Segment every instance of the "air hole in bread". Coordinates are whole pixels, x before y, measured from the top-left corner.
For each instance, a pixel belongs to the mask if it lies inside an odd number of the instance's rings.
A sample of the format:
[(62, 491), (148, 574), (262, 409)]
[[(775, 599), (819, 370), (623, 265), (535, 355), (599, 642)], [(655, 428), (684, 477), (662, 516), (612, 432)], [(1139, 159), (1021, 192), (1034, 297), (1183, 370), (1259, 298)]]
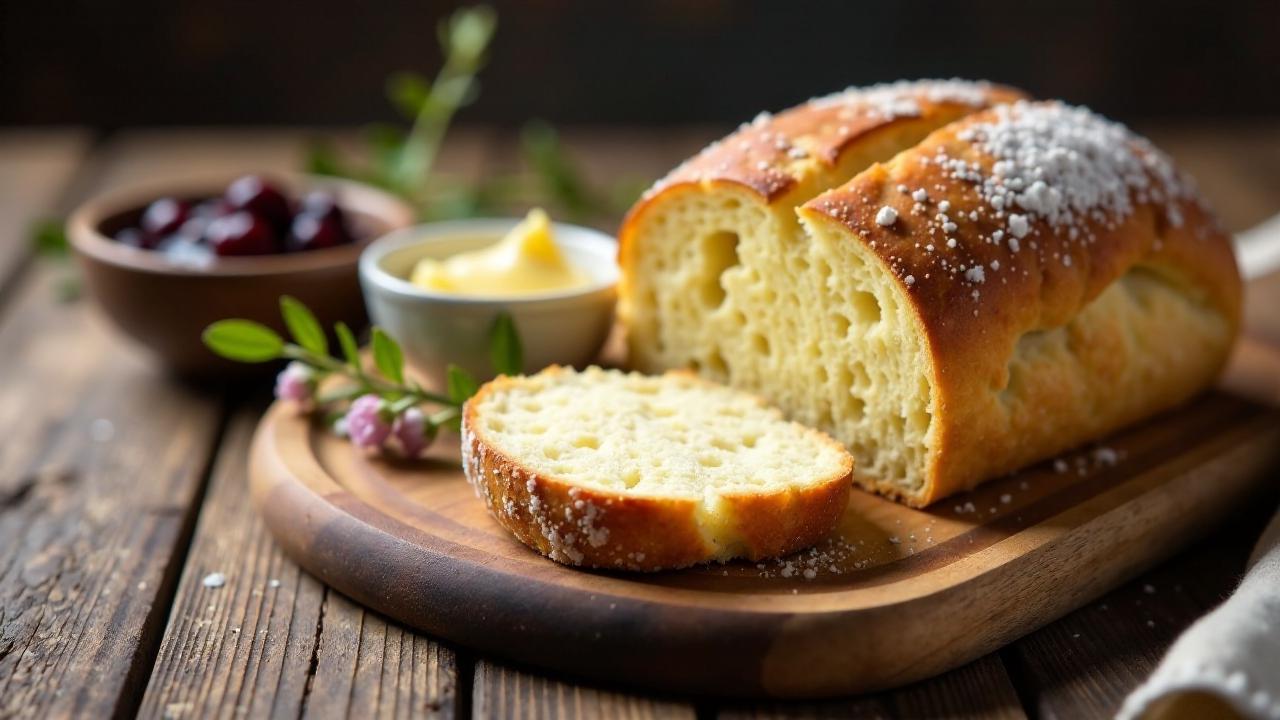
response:
[(851, 417), (856, 421), (861, 421), (865, 415), (866, 402), (859, 397), (853, 396), (849, 402), (848, 406)]
[(593, 435), (580, 435), (573, 440), (574, 447), (583, 448), (598, 449), (600, 446), (600, 442), (599, 438)]
[(717, 348), (712, 350), (707, 359), (706, 367), (722, 379), (727, 378), (728, 374), (728, 368), (721, 351)]
[(873, 293), (862, 291), (855, 291), (851, 297), (850, 306), (855, 313), (859, 321), (866, 324), (873, 324), (881, 321), (881, 306)]
[(726, 295), (726, 289), (724, 285), (724, 273), (731, 268), (739, 265), (738, 247), (739, 235), (729, 231), (718, 231), (706, 236), (703, 241), (702, 259), (705, 265), (701, 290), (703, 302), (707, 307), (718, 308), (723, 302)]
[(731, 452), (738, 449), (732, 442), (722, 437), (714, 437), (711, 441), (712, 447)]
[(850, 319), (844, 315), (839, 313), (835, 313), (831, 316), (833, 321), (833, 325), (836, 336), (843, 337), (848, 334), (851, 324)]

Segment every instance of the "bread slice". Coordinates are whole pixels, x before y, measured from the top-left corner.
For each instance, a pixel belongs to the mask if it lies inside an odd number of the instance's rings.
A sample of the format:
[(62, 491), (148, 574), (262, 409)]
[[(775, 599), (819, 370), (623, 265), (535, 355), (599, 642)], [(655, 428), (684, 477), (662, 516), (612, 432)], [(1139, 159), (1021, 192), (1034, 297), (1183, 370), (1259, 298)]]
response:
[[(682, 367), (761, 396), (799, 422), (823, 430), (849, 447), (858, 463), (857, 483), (917, 507), (1092, 440), (1181, 402), (1211, 383), (1228, 356), (1239, 322), (1241, 286), (1228, 237), (1190, 183), (1150, 142), (1087, 110), (1056, 103), (1018, 100), (980, 85), (909, 83), (842, 95), (848, 128), (879, 127), (879, 134), (848, 141), (846, 157), (890, 134), (898, 149), (809, 198), (811, 172), (781, 151), (762, 156), (760, 137), (772, 148), (807, 146), (828, 120), (820, 100), (744, 128), (676, 170), (633, 208), (621, 232), (620, 310), (634, 367), (647, 373)], [(912, 134), (894, 134), (895, 123), (911, 122)]]
[(822, 433), (788, 421), (757, 397), (677, 371), (654, 377), (593, 367), (583, 371), (555, 366), (529, 377), (500, 377), (484, 385), (463, 409), (462, 455), (465, 474), (494, 517), (525, 544), (556, 561), (576, 566), (651, 571), (740, 558), (755, 559), (786, 554), (813, 545), (830, 532), (848, 502), (853, 460), (841, 445)]

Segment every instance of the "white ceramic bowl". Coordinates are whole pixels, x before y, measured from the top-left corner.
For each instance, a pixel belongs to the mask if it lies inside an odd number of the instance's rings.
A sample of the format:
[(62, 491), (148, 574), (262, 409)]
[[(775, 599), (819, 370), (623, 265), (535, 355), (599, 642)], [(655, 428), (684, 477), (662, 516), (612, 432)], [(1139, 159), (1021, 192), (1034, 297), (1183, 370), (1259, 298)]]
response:
[(551, 364), (583, 366), (594, 362), (612, 326), (618, 276), (616, 239), (593, 229), (561, 223), (551, 224), (556, 241), (567, 259), (591, 278), (589, 286), (571, 290), (501, 298), (467, 297), (425, 290), (410, 283), (407, 279), (417, 261), (425, 257), (442, 258), (492, 245), (519, 222), (520, 218), (459, 220), (424, 224), (395, 231), (371, 243), (360, 256), (359, 276), (371, 319), (400, 343), (410, 364), (432, 382), (440, 382), (450, 362), (463, 367), (480, 379), (494, 376), (489, 357), (489, 330), (502, 310), (511, 314), (522, 342), (525, 373), (535, 372)]

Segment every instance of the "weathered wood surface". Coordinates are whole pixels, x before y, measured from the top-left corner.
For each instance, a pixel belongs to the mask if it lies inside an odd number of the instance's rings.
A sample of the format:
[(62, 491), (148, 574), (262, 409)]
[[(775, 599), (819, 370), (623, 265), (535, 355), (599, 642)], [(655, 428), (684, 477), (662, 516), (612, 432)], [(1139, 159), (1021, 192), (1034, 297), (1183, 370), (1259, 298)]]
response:
[(124, 347), (80, 304), (59, 304), (56, 289), (64, 271), (40, 265), (16, 280), (0, 323), (0, 434), (6, 439), (0, 446), (0, 716), (108, 715), (128, 711), (144, 688), (193, 519), (198, 511), (205, 467), (215, 447), (220, 402), (157, 376), (134, 352)]
[(694, 720), (696, 714), (694, 706), (686, 701), (668, 698), (648, 697), (603, 689), (597, 687), (558, 681), (482, 659), (476, 663), (473, 688), (473, 713), (476, 718), (517, 718), (531, 720), (588, 720), (592, 718), (625, 718), (629, 720)]
[[(319, 585), (286, 561), (265, 565), (276, 551), (253, 514), (244, 507), (242, 468), (245, 436), (259, 406), (206, 397), (163, 379), (103, 325), (86, 303), (64, 306), (55, 297), (64, 271), (29, 261), (25, 230), (34, 217), (62, 212), (87, 193), (119, 180), (199, 168), (224, 169), (292, 165), (299, 156), (300, 132), (150, 131), (109, 139), (83, 156), (89, 135), (72, 133), (67, 142), (8, 129), (0, 133), (0, 403), (0, 633), (0, 716), (106, 716), (142, 705), (146, 715), (190, 715), (216, 701), (219, 714), (296, 714), (300, 705), (279, 699), (312, 697), (307, 714), (413, 716), (462, 714), (561, 717), (575, 708), (624, 710), (672, 702), (687, 715), (688, 703), (537, 678), (494, 680), (519, 672), (454, 654), (429, 639), (387, 623)], [(944, 676), (892, 693), (822, 704), (723, 705), (703, 698), (694, 703), (700, 716), (818, 717), (1020, 716), (1087, 717), (1108, 714), (1146, 673), (1181, 627), (1216, 603), (1233, 587), (1257, 527), (1241, 520), (1123, 588), (1010, 647)], [(1198, 179), (1232, 230), (1244, 229), (1280, 209), (1280, 130), (1257, 124), (1244, 127), (1144, 128)], [(564, 133), (569, 147), (593, 179), (662, 172), (714, 132), (695, 128), (674, 142), (677, 133)], [(178, 609), (202, 587), (201, 567), (181, 566), (185, 555), (231, 577), (202, 635), (181, 636), (193, 627)], [(293, 595), (288, 600), (231, 613), (237, 583), (264, 574)], [(496, 132), (473, 135), (467, 153), (507, 167), (514, 144)], [(263, 642), (226, 641), (252, 620), (268, 632)], [(209, 491), (202, 499), (204, 470), (216, 458)], [(321, 614), (332, 633), (303, 625)], [(181, 666), (227, 669), (205, 677)], [(219, 426), (229, 414), (229, 425), (214, 454)], [(595, 693), (619, 699), (587, 701)], [(450, 698), (438, 707), (426, 698)]]

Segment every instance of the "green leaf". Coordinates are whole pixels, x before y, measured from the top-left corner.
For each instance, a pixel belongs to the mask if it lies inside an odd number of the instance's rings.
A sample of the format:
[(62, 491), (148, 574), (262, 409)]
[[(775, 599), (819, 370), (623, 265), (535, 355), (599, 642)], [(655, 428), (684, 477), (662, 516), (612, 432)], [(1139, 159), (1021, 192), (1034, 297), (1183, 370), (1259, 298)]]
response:
[(381, 374), (388, 379), (398, 384), (403, 384), (404, 379), (403, 375), (404, 363), (403, 356), (400, 346), (380, 328), (375, 326), (372, 332), (372, 345), (375, 364)]
[(479, 385), (475, 378), (467, 371), (457, 365), (451, 364), (447, 368), (446, 378), (447, 384), (447, 393), (451, 401), (460, 405), (476, 393)]
[(312, 312), (302, 303), (295, 298), (287, 295), (280, 297), (280, 305), (283, 318), (291, 334), (296, 342), (307, 351), (317, 355), (327, 356), (329, 351), (327, 338), (321, 325)]
[(284, 340), (274, 330), (254, 321), (239, 319), (217, 321), (206, 328), (202, 336), (205, 345), (220, 356), (240, 362), (253, 363), (270, 361), (281, 357), (284, 349)]
[(36, 252), (41, 255), (53, 257), (59, 257), (67, 254), (69, 245), (65, 230), (65, 225), (63, 221), (58, 219), (47, 218), (39, 220), (32, 226), (31, 235), (33, 246)]
[(354, 369), (358, 371), (361, 367), (361, 363), (358, 344), (353, 333), (347, 325), (340, 321), (335, 324), (335, 332), (347, 363)]
[(490, 362), (495, 372), (502, 375), (517, 375), (521, 373), (523, 368), (522, 344), (513, 320), (509, 313), (503, 312), (496, 317), (489, 334), (490, 351)]
[(484, 5), (479, 5), (468, 8), (460, 8), (449, 17), (446, 25), (441, 28), (441, 42), (447, 53), (466, 63), (479, 64), (496, 28), (496, 14), (492, 8)]
[(429, 100), (431, 96), (431, 85), (426, 79), (417, 73), (409, 72), (401, 72), (391, 75), (388, 79), (386, 85), (386, 93), (388, 98), (397, 109), (409, 119), (415, 118)]

